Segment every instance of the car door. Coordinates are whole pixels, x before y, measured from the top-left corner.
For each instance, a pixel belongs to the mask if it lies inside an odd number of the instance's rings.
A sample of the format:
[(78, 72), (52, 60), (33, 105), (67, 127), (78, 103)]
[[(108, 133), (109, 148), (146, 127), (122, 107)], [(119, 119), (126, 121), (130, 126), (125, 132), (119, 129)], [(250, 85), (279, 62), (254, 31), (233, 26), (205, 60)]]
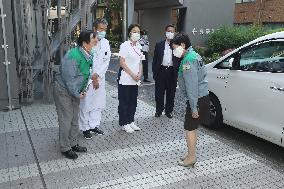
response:
[(230, 71), (227, 81), (227, 94), (225, 98), (226, 103), (225, 110), (226, 117), (229, 121), (229, 124), (265, 139), (278, 144), (281, 145), (281, 135), (284, 125), (284, 46), (284, 42), (283, 38), (278, 40), (264, 41), (239, 51), (238, 56), (235, 57), (235, 61), (238, 61), (238, 67)]
[[(226, 87), (227, 83), (227, 79), (230, 71), (231, 66), (230, 63), (230, 59), (233, 57), (229, 57), (225, 59), (216, 64), (213, 69), (208, 69), (207, 72), (208, 72), (207, 77), (208, 81), (211, 81), (207, 84), (209, 84), (209, 91), (213, 93), (217, 97), (220, 102), (221, 107), (226, 106), (224, 105), (228, 102), (225, 102), (225, 98), (227, 95), (227, 91)], [(226, 122), (226, 120), (223, 121)]]

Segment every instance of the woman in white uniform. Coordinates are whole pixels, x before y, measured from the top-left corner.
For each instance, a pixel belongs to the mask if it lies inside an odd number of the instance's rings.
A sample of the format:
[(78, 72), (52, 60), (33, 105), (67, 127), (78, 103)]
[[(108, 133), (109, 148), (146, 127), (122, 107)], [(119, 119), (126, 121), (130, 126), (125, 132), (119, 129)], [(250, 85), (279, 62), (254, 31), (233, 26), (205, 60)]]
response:
[(118, 75), (118, 94), (119, 104), (118, 108), (119, 118), (119, 125), (123, 127), (121, 128), (128, 133), (132, 133), (141, 129), (135, 125), (134, 120), (137, 104), (138, 90), (138, 86), (140, 82), (142, 71), (142, 61), (144, 58), (143, 54), (141, 50), (141, 47), (138, 41), (140, 38), (140, 26), (137, 24), (131, 24), (128, 29), (128, 34), (129, 40), (121, 44), (119, 53), (120, 59), (119, 64), (120, 62), (120, 67)]

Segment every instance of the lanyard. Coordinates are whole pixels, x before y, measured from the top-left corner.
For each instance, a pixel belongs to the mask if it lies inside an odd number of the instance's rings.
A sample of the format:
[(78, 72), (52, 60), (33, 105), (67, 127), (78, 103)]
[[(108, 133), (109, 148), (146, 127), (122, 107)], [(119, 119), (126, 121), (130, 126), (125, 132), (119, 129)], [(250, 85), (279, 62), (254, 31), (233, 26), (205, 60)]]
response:
[(133, 46), (131, 42), (131, 45), (133, 49), (138, 56), (141, 56), (142, 54), (137, 52), (135, 48), (134, 49), (134, 44)]

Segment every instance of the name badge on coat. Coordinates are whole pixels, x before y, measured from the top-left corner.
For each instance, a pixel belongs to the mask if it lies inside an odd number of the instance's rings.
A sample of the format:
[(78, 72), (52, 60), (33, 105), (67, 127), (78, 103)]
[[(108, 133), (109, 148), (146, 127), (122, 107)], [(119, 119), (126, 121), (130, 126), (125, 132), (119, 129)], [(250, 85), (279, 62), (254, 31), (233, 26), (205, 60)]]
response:
[(187, 64), (183, 65), (183, 70), (189, 70), (190, 68), (190, 64)]

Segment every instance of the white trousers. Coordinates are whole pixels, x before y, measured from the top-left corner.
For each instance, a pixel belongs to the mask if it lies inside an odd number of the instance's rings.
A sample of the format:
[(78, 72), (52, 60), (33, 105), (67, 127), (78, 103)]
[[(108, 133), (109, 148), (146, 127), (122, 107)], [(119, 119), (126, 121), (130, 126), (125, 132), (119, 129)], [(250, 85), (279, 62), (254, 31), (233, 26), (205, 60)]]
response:
[(79, 118), (79, 129), (82, 131), (86, 131), (90, 129), (98, 128), (100, 126), (101, 118), (101, 113), (102, 109), (95, 109), (91, 111), (87, 112), (85, 112), (80, 109)]

